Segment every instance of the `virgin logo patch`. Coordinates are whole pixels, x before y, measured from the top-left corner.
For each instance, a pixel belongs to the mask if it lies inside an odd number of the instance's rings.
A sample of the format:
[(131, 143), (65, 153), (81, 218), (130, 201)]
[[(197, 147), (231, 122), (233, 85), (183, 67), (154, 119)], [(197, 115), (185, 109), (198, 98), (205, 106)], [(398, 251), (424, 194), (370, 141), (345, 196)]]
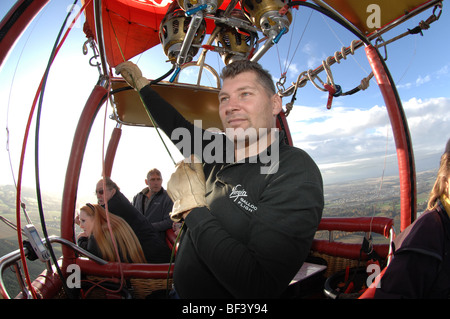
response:
[(243, 186), (239, 184), (234, 187), (233, 187), (231, 192), (229, 196), (230, 199), (234, 199), (234, 202), (239, 206), (245, 210), (249, 212), (253, 212), (257, 210), (257, 206), (256, 206), (248, 201), (248, 200), (244, 198), (247, 197), (247, 193), (243, 187), (241, 187)]

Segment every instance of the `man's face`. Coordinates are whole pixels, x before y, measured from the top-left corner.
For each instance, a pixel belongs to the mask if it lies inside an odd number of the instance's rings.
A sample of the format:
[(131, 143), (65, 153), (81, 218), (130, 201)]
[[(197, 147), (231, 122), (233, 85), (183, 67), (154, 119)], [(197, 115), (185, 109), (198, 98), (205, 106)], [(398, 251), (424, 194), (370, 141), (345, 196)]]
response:
[(160, 175), (156, 174), (150, 174), (145, 181), (148, 186), (149, 189), (152, 194), (156, 193), (160, 191), (162, 186), (162, 178)]
[(106, 187), (105, 191), (103, 188), (103, 181), (101, 180), (97, 183), (96, 188), (96, 194), (99, 206), (100, 205), (105, 205), (105, 196), (107, 201), (113, 197), (115, 193), (115, 189), (109, 189)]
[(281, 110), (282, 105), (280, 97), (276, 94), (269, 96), (267, 89), (258, 82), (256, 72), (248, 71), (239, 74), (233, 78), (228, 78), (223, 81), (223, 85), (219, 95), (219, 114), (225, 131), (232, 134), (234, 136), (227, 135), (237, 141), (243, 138), (246, 138), (254, 132), (258, 135), (257, 138), (262, 138), (259, 129), (263, 129), (267, 133), (267, 129), (273, 128), (275, 124), (275, 117)]

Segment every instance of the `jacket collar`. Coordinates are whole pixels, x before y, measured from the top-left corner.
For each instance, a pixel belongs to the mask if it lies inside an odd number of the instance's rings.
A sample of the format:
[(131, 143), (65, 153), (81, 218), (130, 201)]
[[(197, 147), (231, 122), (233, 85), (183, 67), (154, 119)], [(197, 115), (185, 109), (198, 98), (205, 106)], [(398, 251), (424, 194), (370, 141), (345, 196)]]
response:
[[(140, 192), (144, 195), (148, 195), (146, 194), (150, 191), (148, 187), (146, 187)], [(164, 192), (164, 188), (162, 186), (160, 190), (160, 191), (155, 194), (156, 195), (162, 194)]]

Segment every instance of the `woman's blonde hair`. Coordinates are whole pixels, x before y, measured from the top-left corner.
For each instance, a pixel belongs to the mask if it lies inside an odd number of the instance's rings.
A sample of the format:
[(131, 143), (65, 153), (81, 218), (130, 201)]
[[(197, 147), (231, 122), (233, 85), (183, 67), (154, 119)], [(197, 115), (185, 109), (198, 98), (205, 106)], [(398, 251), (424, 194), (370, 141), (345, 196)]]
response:
[(110, 261), (118, 261), (117, 256), (111, 235), (114, 237), (119, 254), (124, 262), (131, 263), (145, 263), (146, 260), (140, 243), (134, 232), (127, 222), (120, 217), (111, 213), (108, 215), (111, 227), (112, 234), (110, 232), (108, 225), (106, 213), (105, 209), (99, 205), (86, 204), (79, 210), (82, 210), (89, 216), (93, 218), (94, 224), (92, 234), (96, 241), (103, 259)]
[(427, 208), (428, 210), (434, 209), (437, 205), (437, 200), (447, 191), (449, 178), (450, 178), (450, 140), (446, 143), (446, 148), (444, 153), (441, 157), (440, 162), (440, 166), (438, 171), (436, 180), (432, 189), (429, 196)]

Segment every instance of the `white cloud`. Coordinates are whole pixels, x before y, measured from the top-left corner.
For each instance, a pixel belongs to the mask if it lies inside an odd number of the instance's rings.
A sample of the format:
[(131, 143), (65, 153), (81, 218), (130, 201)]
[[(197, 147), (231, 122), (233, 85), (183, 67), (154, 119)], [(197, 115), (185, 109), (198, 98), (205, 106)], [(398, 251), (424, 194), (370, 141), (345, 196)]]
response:
[(306, 66), (309, 69), (315, 68), (318, 66), (316, 65), (321, 65), (322, 61), (327, 57), (324, 53), (319, 54), (318, 49), (318, 44), (314, 42), (309, 42), (302, 46), (302, 52), (308, 55)]
[[(388, 173), (396, 174), (398, 169), (394, 138), (386, 107), (377, 105), (368, 109), (335, 107), (328, 111), (316, 107), (296, 106), (288, 117), (294, 144), (308, 152), (318, 164), (322, 171), (326, 183), (355, 178), (372, 177), (380, 176), (386, 160)], [(450, 98), (437, 98), (422, 100), (413, 98), (402, 103), (407, 117), (415, 156), (417, 169), (429, 169), (430, 164), (436, 166), (447, 140), (450, 136), (450, 116), (448, 110), (450, 106)]]
[(409, 126), (415, 147), (422, 149), (433, 149), (442, 150), (447, 139), (450, 138), (450, 114), (448, 111), (450, 108), (450, 99), (441, 97), (425, 100), (417, 99), (413, 98), (408, 101), (404, 102), (404, 107), (408, 120)]
[(295, 63), (290, 63), (289, 66), (287, 73), (287, 74), (291, 76), (294, 75), (294, 77), (297, 77), (300, 72), (298, 65)]
[(415, 81), (408, 82), (403, 84), (401, 83), (397, 84), (397, 88), (400, 89), (409, 89), (417, 87), (433, 81), (440, 80), (442, 81), (442, 78), (447, 77), (448, 77), (449, 73), (449, 65), (447, 64), (438, 69), (438, 70), (425, 75), (419, 75), (416, 79)]
[(449, 69), (449, 65), (447, 65), (449, 64), (445, 65), (436, 72), (436, 74), (438, 77), (448, 75), (450, 70)]
[(431, 81), (431, 76), (429, 75), (427, 75), (423, 77), (421, 76), (419, 76), (416, 80), (416, 86), (419, 86), (426, 83)]

